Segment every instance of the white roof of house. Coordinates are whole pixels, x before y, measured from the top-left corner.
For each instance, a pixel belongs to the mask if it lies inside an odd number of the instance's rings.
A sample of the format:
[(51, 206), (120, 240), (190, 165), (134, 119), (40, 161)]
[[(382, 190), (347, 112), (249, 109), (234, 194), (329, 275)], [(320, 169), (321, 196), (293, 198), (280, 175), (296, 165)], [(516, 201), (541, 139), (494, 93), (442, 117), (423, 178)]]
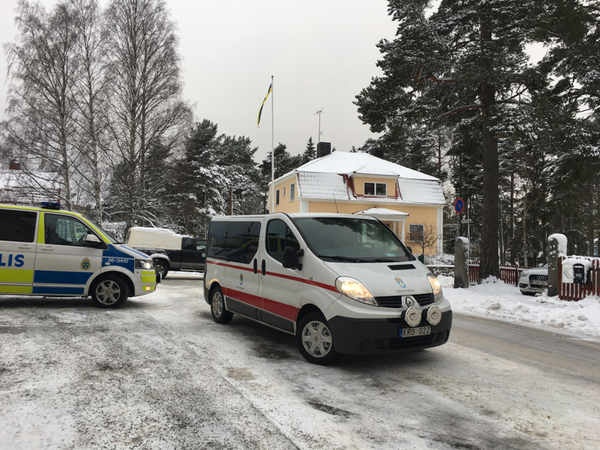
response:
[(308, 162), (294, 171), (284, 175), (277, 180), (281, 180), (296, 173), (298, 180), (298, 197), (307, 199), (324, 200), (356, 200), (351, 188), (347, 186), (343, 176), (353, 177), (357, 175), (368, 176), (396, 177), (400, 194), (397, 200), (389, 197), (365, 196), (360, 198), (361, 202), (376, 203), (397, 203), (445, 205), (445, 200), (440, 181), (436, 178), (365, 153), (334, 152), (326, 156)]
[(403, 178), (408, 178), (435, 181), (440, 181), (436, 178), (382, 159), (366, 153), (353, 153), (336, 151), (320, 158), (310, 161), (297, 169), (300, 172), (307, 172), (330, 173), (351, 175), (355, 173), (363, 175), (397, 176)]

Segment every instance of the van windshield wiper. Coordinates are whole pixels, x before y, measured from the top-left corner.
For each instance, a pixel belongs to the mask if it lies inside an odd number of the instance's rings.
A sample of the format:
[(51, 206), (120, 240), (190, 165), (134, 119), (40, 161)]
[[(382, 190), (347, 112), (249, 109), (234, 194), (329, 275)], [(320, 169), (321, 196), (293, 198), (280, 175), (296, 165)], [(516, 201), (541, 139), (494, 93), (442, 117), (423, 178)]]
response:
[(322, 256), (323, 259), (326, 259), (335, 261), (356, 262), (369, 262), (369, 260), (357, 258), (356, 257), (338, 256)]

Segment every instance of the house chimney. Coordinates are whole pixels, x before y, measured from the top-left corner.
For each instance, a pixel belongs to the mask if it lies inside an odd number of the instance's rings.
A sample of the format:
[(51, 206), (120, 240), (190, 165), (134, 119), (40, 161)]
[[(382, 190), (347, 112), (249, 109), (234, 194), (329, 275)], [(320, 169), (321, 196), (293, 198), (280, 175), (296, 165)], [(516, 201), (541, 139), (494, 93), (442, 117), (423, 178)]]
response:
[(327, 142), (319, 142), (317, 145), (317, 158), (319, 158), (327, 155), (331, 153), (331, 143)]
[(20, 170), (21, 166), (19, 162), (15, 160), (11, 160), (9, 163), (9, 169), (12, 170)]
[(370, 154), (373, 156), (383, 159), (384, 157), (384, 152), (378, 147), (374, 147), (370, 149)]

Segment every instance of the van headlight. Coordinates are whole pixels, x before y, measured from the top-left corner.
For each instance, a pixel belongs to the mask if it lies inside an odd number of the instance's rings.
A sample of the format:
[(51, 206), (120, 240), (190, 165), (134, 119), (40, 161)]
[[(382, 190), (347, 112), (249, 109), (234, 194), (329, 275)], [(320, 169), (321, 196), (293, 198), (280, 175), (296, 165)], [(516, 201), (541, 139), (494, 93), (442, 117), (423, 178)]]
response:
[(336, 279), (335, 285), (339, 292), (348, 297), (357, 301), (374, 306), (379, 306), (377, 302), (368, 289), (358, 280), (348, 277), (340, 277)]
[(428, 272), (427, 276), (428, 280), (433, 292), (434, 296), (434, 302), (436, 302), (442, 299), (443, 294), (442, 292), (442, 288), (440, 283), (434, 275)]
[(154, 269), (154, 265), (153, 260), (144, 260), (136, 259), (136, 268), (144, 270), (152, 270)]

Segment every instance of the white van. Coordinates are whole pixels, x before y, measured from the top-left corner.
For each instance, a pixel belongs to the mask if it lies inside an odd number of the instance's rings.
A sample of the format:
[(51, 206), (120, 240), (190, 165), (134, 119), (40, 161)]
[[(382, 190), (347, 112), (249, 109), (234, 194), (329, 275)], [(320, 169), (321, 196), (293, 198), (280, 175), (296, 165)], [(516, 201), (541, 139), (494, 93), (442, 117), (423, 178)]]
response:
[(120, 306), (131, 296), (138, 296), (151, 293), (155, 290), (157, 280), (153, 260), (146, 255), (120, 244), (106, 232), (80, 214), (60, 210), (58, 204), (51, 204), (44, 208), (0, 205), (0, 294), (22, 295), (91, 297), (98, 306), (107, 308)]
[(294, 335), (301, 353), (310, 363), (329, 364), (341, 354), (362, 355), (392, 350), (405, 351), (422, 349), (442, 345), (448, 341), (452, 320), (452, 311), (438, 281), (404, 246), (388, 227), (373, 217), (335, 214), (276, 214), (262, 216), (238, 216), (216, 217), (211, 220), (207, 242), (207, 257), (204, 281), (204, 296), (211, 309), (214, 321), (227, 324), (236, 313)]

